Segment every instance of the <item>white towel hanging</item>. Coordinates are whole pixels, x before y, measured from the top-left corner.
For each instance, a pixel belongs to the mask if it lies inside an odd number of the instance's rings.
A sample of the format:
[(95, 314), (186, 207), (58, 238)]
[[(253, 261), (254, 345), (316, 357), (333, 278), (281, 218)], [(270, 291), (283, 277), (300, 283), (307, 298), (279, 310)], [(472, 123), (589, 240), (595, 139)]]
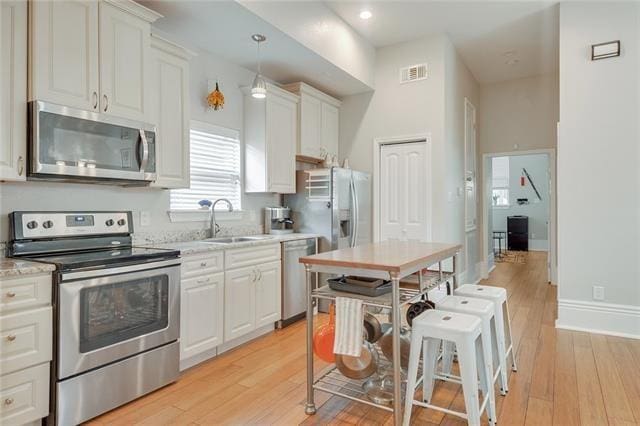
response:
[(336, 297), (336, 309), (334, 351), (335, 354), (354, 356), (360, 356), (362, 348), (363, 330), (363, 311), (362, 300), (344, 297)]

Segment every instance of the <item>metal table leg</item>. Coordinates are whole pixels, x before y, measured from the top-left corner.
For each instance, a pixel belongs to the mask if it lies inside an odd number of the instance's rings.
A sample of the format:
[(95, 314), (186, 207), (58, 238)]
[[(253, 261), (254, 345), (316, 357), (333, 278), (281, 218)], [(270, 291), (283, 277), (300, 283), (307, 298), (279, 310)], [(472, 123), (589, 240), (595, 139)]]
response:
[(307, 401), (305, 407), (305, 413), (311, 415), (316, 413), (316, 408), (314, 400), (314, 390), (313, 386), (314, 382), (313, 351), (313, 310), (314, 312), (312, 293), (312, 273), (309, 265), (305, 265), (307, 294), (307, 312), (306, 314), (307, 326), (306, 334), (307, 346)]
[(403, 412), (402, 411), (401, 386), (402, 381), (401, 374), (400, 332), (401, 324), (400, 291), (400, 279), (396, 276), (392, 276), (392, 314), (393, 318), (392, 325), (393, 361), (393, 376), (394, 384), (393, 415), (394, 425), (398, 426), (401, 425)]

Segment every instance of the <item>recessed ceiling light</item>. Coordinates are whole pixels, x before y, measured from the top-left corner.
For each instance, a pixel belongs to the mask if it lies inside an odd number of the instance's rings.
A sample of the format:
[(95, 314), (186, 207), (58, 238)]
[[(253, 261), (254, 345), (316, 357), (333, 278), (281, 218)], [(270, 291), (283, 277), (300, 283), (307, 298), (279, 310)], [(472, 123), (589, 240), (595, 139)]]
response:
[(372, 13), (368, 10), (364, 10), (360, 12), (359, 17), (364, 20), (370, 19), (372, 17)]

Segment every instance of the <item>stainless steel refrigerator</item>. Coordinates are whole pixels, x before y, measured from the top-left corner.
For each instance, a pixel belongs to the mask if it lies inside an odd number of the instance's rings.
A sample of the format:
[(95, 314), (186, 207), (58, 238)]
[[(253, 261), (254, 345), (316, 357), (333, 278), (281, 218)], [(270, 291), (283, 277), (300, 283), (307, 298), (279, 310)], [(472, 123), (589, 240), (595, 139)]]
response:
[[(334, 167), (329, 169), (298, 171), (296, 175), (296, 194), (284, 195), (284, 205), (290, 207), (295, 230), (299, 232), (320, 234), (318, 252), (324, 252), (341, 248), (353, 247), (371, 242), (372, 223), (371, 194), (371, 178), (369, 173), (361, 172), (342, 168)], [(318, 281), (319, 285), (324, 285), (331, 276), (326, 274), (319, 274)]]

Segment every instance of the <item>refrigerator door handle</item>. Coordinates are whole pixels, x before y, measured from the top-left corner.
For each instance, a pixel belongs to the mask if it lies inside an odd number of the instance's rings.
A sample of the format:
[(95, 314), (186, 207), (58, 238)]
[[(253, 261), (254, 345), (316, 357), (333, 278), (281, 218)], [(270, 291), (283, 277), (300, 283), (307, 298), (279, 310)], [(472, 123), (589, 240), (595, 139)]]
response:
[(353, 201), (352, 216), (352, 238), (351, 247), (355, 247), (357, 242), (359, 225), (358, 220), (358, 199), (355, 184), (353, 177), (351, 177), (350, 185), (351, 187), (351, 196)]

